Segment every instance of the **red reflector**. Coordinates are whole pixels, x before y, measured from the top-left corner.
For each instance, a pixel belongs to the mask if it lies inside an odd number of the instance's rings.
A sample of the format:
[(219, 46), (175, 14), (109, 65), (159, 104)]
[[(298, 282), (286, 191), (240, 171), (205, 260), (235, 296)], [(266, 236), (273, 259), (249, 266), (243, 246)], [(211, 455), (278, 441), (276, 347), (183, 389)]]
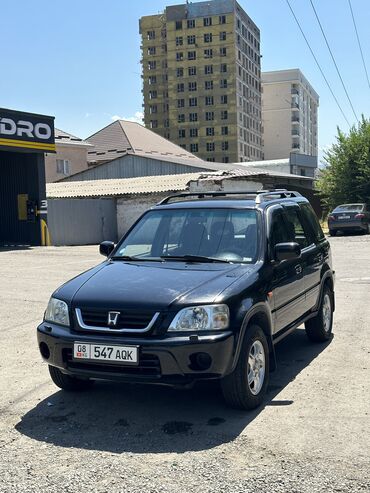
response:
[(355, 219), (363, 219), (365, 216), (365, 214), (360, 213), (355, 215)]

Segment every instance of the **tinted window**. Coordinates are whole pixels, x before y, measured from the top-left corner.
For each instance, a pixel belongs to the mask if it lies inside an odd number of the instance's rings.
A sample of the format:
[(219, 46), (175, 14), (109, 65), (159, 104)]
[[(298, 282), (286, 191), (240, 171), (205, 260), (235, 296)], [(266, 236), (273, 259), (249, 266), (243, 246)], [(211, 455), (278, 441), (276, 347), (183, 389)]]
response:
[(279, 243), (283, 243), (292, 241), (289, 235), (284, 218), (283, 211), (279, 211), (273, 212), (269, 238), (270, 245), (272, 248)]
[(173, 209), (148, 212), (132, 230), (119, 247), (116, 256), (128, 255), (149, 258), (158, 258), (162, 256), (197, 255), (227, 259), (243, 262), (253, 262), (257, 255), (257, 214), (255, 210), (219, 209)]
[(294, 208), (287, 208), (285, 211), (285, 218), (287, 222), (288, 233), (290, 238), (289, 241), (297, 242), (301, 248), (304, 248), (310, 244), (310, 242), (307, 234), (299, 216), (298, 209)]
[(301, 204), (301, 211), (303, 218), (309, 226), (311, 228), (315, 242), (322, 240), (324, 238), (324, 234), (318, 220), (316, 215), (309, 204)]

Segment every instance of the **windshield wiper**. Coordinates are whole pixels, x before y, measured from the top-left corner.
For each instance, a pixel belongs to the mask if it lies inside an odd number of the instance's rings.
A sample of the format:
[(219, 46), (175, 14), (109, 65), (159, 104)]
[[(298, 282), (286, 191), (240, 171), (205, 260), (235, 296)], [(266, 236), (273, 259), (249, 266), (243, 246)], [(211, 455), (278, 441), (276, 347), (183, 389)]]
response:
[(115, 256), (111, 257), (111, 260), (128, 261), (152, 261), (161, 262), (162, 260), (158, 258), (153, 258), (139, 257), (124, 255), (122, 256)]
[(209, 262), (230, 263), (230, 261), (225, 259), (220, 259), (211, 257), (194, 255), (163, 255), (159, 258), (166, 260), (180, 260), (192, 262), (202, 262), (204, 263)]

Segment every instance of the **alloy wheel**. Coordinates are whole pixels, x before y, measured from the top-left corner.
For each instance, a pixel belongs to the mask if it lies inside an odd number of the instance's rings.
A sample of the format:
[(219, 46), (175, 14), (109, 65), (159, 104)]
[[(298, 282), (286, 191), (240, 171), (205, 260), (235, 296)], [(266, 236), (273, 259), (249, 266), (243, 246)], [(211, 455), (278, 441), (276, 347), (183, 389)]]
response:
[(330, 295), (327, 293), (325, 293), (322, 306), (322, 310), (323, 324), (325, 332), (329, 332), (331, 327), (332, 312)]
[(266, 365), (265, 358), (265, 353), (263, 345), (260, 340), (256, 340), (252, 345), (249, 352), (248, 359), (248, 368), (247, 372), (248, 384), (250, 390), (253, 395), (258, 395), (262, 388), (264, 383), (265, 377), (265, 369)]

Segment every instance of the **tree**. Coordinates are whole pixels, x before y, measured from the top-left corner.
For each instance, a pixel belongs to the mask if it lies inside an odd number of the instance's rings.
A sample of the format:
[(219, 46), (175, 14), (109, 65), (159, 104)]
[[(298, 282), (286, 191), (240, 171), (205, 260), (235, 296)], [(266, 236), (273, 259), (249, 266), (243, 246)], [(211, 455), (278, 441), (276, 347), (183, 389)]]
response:
[(325, 152), (324, 159), (326, 166), (321, 172), (316, 185), (318, 192), (322, 199), (325, 208), (330, 209), (342, 203), (349, 203), (366, 202), (370, 204), (370, 120), (365, 119), (363, 115), (358, 125), (351, 128), (348, 135), (345, 134), (338, 128), (337, 142), (327, 151)]

